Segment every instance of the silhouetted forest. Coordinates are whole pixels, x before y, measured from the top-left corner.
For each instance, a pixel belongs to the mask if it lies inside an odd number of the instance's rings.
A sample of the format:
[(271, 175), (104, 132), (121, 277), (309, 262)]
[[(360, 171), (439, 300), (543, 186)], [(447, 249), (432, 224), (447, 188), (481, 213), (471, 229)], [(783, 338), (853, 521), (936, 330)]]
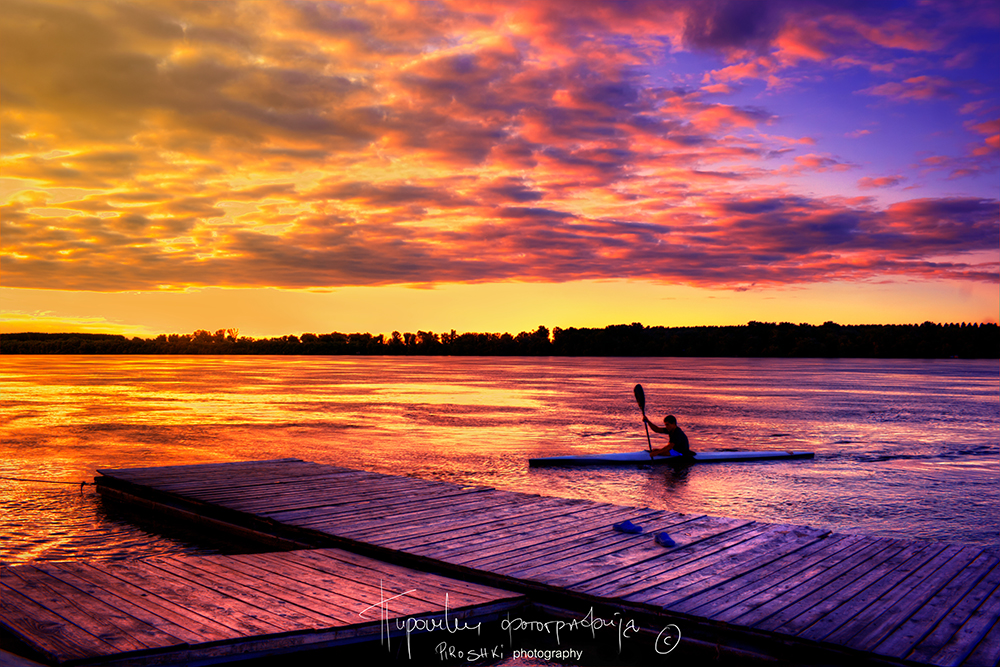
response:
[(588, 356), (655, 356), (914, 358), (1000, 358), (1000, 330), (996, 324), (847, 325), (828, 322), (821, 325), (751, 322), (744, 326), (650, 327), (637, 323), (594, 328), (547, 329), (543, 325), (533, 332), (507, 333), (394, 333), (389, 336), (360, 333), (331, 333), (256, 339), (239, 335), (238, 329), (163, 335), (150, 339), (107, 334), (61, 333), (22, 333), (0, 334), (0, 354), (120, 354), (377, 355)]

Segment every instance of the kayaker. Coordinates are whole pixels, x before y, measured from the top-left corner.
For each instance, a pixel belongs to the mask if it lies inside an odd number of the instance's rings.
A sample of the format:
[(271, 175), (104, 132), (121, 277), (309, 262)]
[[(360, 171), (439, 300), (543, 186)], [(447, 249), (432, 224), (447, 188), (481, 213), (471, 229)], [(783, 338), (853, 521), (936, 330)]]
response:
[(688, 437), (677, 424), (676, 416), (668, 415), (664, 418), (664, 427), (658, 426), (652, 422), (644, 415), (643, 418), (647, 425), (655, 432), (662, 434), (667, 434), (669, 438), (669, 445), (665, 447), (654, 449), (650, 452), (652, 456), (684, 456), (690, 458), (694, 457), (695, 453), (690, 448)]

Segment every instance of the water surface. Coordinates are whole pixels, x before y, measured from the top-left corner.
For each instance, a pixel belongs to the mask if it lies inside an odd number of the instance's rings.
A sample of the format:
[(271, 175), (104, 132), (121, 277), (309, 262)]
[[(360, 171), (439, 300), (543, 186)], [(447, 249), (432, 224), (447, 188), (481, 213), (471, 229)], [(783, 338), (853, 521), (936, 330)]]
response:
[[(77, 483), (53, 484), (0, 480), (0, 559), (7, 562), (85, 557), (138, 557), (161, 553), (205, 553), (217, 548), (201, 538), (117, 514), (79, 481), (92, 480), (98, 468), (162, 465), (293, 457), (372, 471), (678, 511), (825, 527), (844, 532), (937, 539), (993, 546), (1000, 544), (1000, 377), (997, 361), (573, 358), (3, 356), (0, 476)], [(648, 446), (631, 387), (643, 383), (650, 416), (676, 415), (695, 449), (804, 449), (816, 451), (815, 460), (694, 466), (681, 472), (664, 469), (529, 469), (528, 457), (644, 449)]]

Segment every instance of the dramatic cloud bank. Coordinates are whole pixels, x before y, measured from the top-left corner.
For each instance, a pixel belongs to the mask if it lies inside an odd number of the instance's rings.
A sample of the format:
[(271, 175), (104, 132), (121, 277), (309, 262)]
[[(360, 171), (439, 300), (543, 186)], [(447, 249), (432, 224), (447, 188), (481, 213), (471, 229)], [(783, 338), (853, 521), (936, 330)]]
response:
[(995, 184), (1000, 144), (995, 68), (1000, 11), (993, 2), (892, 3), (694, 1), (613, 3), (513, 2), (57, 2), (8, 0), (1, 15), (2, 178), (9, 194), (1, 211), (3, 286), (108, 291), (214, 286), (315, 287), (449, 282), (540, 281), (623, 278), (723, 287), (907, 277), (997, 281), (1000, 220)]

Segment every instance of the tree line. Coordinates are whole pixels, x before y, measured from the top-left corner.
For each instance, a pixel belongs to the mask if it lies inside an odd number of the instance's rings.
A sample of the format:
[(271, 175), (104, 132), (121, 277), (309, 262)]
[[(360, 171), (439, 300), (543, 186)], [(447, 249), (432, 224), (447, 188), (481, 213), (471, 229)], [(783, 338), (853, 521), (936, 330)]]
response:
[(1000, 358), (1000, 330), (995, 323), (976, 324), (862, 325), (769, 323), (752, 321), (744, 326), (649, 327), (636, 323), (594, 328), (556, 328), (551, 331), (544, 326), (514, 335), (507, 333), (439, 333), (429, 332), (380, 334), (360, 333), (310, 333), (258, 339), (239, 335), (238, 329), (198, 330), (191, 334), (164, 334), (153, 338), (127, 337), (123, 335), (75, 333), (0, 333), (0, 354), (162, 354), (185, 355), (209, 354), (280, 355), (406, 355), (521, 356), (780, 357), (915, 358)]

